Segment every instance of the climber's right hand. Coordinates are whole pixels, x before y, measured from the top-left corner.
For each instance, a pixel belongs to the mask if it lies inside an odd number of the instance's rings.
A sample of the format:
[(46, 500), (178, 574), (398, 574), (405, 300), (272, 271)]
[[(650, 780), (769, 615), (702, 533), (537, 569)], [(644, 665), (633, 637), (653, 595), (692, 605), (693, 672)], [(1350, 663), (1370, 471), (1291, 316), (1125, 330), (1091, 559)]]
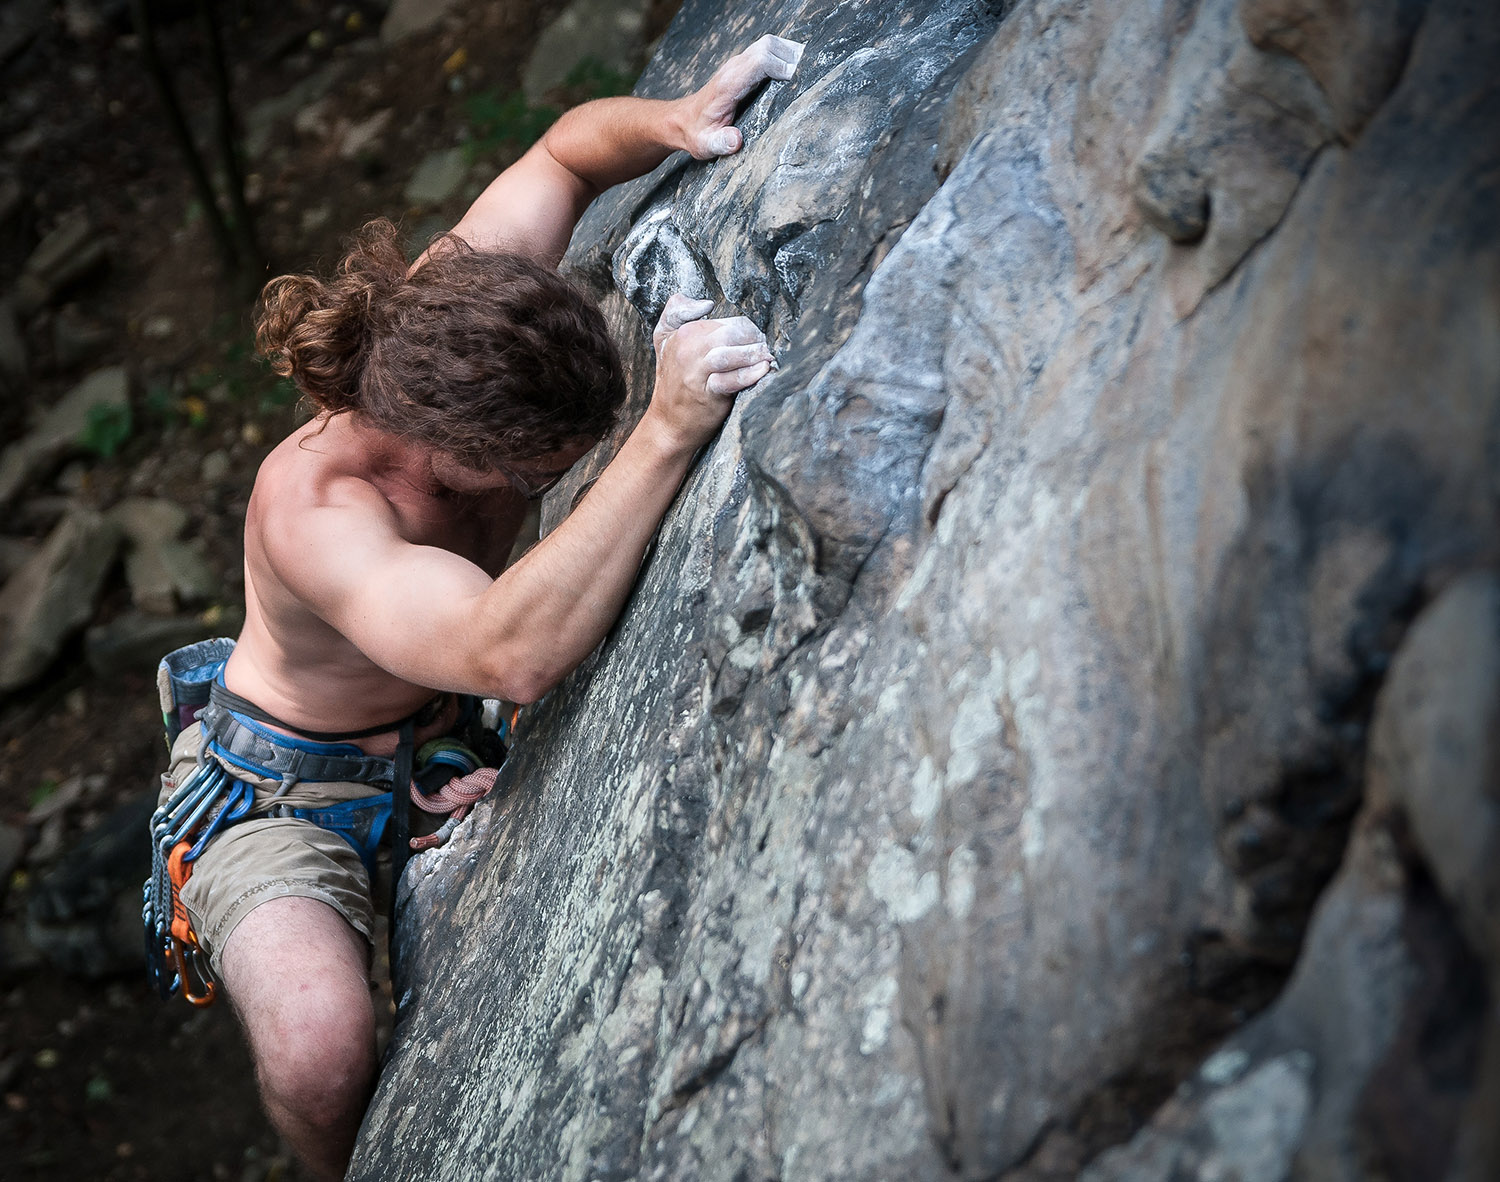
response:
[(763, 332), (745, 317), (703, 319), (712, 308), (712, 300), (693, 300), (678, 293), (669, 298), (652, 335), (657, 358), (656, 381), (648, 414), (654, 415), (670, 437), (685, 449), (696, 449), (710, 437), (728, 415), (734, 395), (762, 380), (771, 370), (774, 359)]

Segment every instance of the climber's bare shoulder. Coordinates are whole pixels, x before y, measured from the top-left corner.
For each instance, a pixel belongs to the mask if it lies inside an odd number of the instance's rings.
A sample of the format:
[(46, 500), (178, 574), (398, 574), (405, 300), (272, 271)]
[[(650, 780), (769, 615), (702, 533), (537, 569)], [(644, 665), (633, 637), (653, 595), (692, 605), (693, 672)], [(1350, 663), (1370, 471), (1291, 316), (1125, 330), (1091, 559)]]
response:
[(434, 689), (419, 660), (391, 646), (414, 637), (444, 635), (444, 610), (487, 587), (515, 536), (524, 507), (501, 489), (491, 495), (457, 499), (432, 486), (429, 457), (343, 416), (313, 421), (288, 437), (262, 464), (247, 511), (245, 538), (246, 622), (227, 675), (232, 688), (293, 723), (320, 730), (358, 729), (409, 713), (430, 697)]

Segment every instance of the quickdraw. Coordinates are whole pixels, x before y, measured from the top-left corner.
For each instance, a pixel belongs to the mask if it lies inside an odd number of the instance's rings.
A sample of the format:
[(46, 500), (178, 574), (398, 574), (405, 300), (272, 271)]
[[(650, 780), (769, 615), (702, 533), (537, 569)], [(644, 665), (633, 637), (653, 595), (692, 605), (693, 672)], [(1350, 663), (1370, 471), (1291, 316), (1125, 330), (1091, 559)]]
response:
[(151, 821), (152, 871), (144, 886), (142, 918), (145, 932), (148, 973), (163, 1000), (180, 992), (193, 1006), (207, 1006), (215, 1000), (216, 985), (180, 894), (191, 874), (193, 862), (220, 828), (248, 814), (254, 796), (250, 786), (231, 778), (216, 762), (202, 762), (156, 811)]

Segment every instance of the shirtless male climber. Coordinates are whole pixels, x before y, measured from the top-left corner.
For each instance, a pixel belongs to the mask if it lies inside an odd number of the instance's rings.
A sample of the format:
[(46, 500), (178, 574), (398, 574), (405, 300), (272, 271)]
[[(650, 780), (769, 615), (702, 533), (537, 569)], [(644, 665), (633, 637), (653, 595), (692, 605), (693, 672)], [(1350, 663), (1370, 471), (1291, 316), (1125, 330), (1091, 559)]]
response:
[[(361, 799), (374, 788), (274, 762), (276, 758), (393, 756), (402, 719), (418, 743), (454, 724), (459, 693), (529, 703), (550, 690), (601, 641), (621, 610), (647, 546), (696, 453), (726, 417), (733, 395), (765, 377), (773, 361), (763, 334), (744, 318), (703, 320), (711, 304), (673, 295), (654, 331), (657, 375), (649, 408), (583, 500), (554, 531), (501, 574), (527, 507), (609, 429), (625, 393), (620, 365), (597, 308), (554, 271), (585, 208), (604, 188), (648, 172), (678, 148), (704, 160), (740, 150), (735, 108), (763, 79), (791, 79), (803, 47), (769, 35), (727, 61), (701, 90), (673, 101), (609, 98), (574, 108), (479, 197), (453, 230), (409, 268), (388, 222), (369, 225), (334, 277), (288, 276), (268, 284), (257, 332), (277, 371), (291, 376), (319, 413), (270, 454), (258, 472), (245, 529), (246, 625), (218, 676), (216, 715), (273, 763), (269, 778), (223, 763), (245, 785), (247, 818), (224, 828), (205, 848), (180, 891), (198, 941), (243, 1022), (269, 1118), (317, 1177), (339, 1178), (347, 1163), (376, 1072), (375, 1016), (368, 981), (373, 923), (369, 876), (350, 840), (287, 811)], [(175, 742), (167, 789), (191, 773), (212, 729), (209, 709)]]

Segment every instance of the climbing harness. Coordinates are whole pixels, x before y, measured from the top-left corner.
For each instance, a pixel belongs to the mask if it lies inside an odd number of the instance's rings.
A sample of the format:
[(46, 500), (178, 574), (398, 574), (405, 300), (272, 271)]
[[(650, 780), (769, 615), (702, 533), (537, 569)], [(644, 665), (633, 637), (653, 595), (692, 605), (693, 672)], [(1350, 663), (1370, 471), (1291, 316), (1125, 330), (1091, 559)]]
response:
[[(469, 746), (452, 738), (433, 739), (413, 753), (415, 727), (433, 721), (425, 708), (407, 719), (339, 736), (291, 728), (225, 687), (222, 670), (236, 642), (220, 637), (173, 651), (159, 664), (158, 685), (169, 752), (181, 731), (196, 720), (202, 725), (196, 766), (152, 815), (152, 870), (142, 892), (148, 974), (164, 1000), (179, 992), (194, 1006), (210, 1005), (217, 987), (181, 896), (195, 862), (214, 837), (255, 809), (255, 787), (233, 775), (236, 770), (281, 783), (258, 815), (307, 820), (344, 837), (357, 853), (374, 883), (377, 852), (389, 822), (395, 817), (394, 881), (398, 881), (410, 851), (429, 849), (444, 843), (475, 802), (493, 788), (504, 755), (509, 726), (491, 730), (481, 725), (477, 700), (464, 697), (458, 727), (464, 728)], [(407, 832), (407, 808), (393, 808), (392, 790), (320, 807), (295, 807), (275, 802), (297, 784), (337, 781), (410, 786), (404, 795), (425, 812), (450, 814), (436, 833), (412, 839)], [(369, 755), (348, 740), (396, 731), (398, 751), (390, 758)]]

